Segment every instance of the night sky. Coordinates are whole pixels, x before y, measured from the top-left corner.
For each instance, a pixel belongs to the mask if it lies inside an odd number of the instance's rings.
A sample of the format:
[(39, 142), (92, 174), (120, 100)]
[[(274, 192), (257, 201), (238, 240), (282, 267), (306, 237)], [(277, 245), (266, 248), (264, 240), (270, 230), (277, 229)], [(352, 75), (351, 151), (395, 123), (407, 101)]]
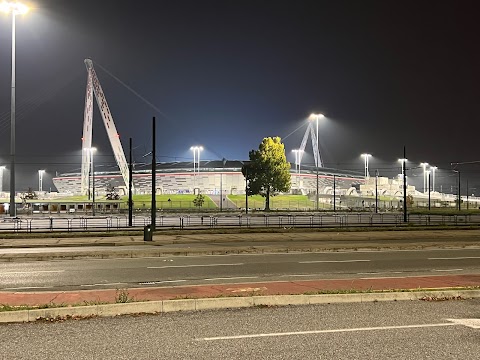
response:
[[(401, 171), (396, 159), (403, 157), (403, 145), (407, 150), (412, 184), (422, 185), (422, 173), (417, 164), (424, 161), (439, 167), (437, 183), (449, 188), (456, 178), (450, 163), (478, 161), (480, 64), (478, 7), (474, 1), (284, 1), (38, 0), (29, 4), (34, 8), (27, 15), (17, 17), (17, 190), (38, 186), (37, 169), (47, 169), (43, 189), (48, 189), (56, 172), (77, 171), (80, 167), (81, 143), (86, 75), (83, 59), (93, 58), (127, 156), (128, 137), (133, 137), (136, 162), (150, 161), (145, 155), (151, 149), (151, 117), (157, 116), (157, 161), (192, 161), (191, 145), (203, 145), (202, 159), (248, 159), (248, 151), (257, 147), (264, 136), (281, 136), (284, 140), (289, 160), (295, 161), (291, 150), (299, 147), (311, 112), (322, 112), (327, 118), (319, 124), (322, 156), (327, 167), (363, 171), (362, 152), (371, 153), (370, 169), (390, 178)], [(8, 166), (10, 137), (10, 71), (11, 21), (8, 15), (0, 15), (0, 162)], [(100, 114), (95, 110), (93, 143), (98, 149), (96, 163), (107, 168), (112, 165), (113, 157)], [(474, 192), (480, 193), (480, 165), (458, 165)], [(144, 97), (161, 112), (154, 109), (101, 69), (100, 65)], [(312, 148), (309, 141), (303, 163), (313, 163)], [(8, 176), (5, 172), (4, 189), (8, 189)]]

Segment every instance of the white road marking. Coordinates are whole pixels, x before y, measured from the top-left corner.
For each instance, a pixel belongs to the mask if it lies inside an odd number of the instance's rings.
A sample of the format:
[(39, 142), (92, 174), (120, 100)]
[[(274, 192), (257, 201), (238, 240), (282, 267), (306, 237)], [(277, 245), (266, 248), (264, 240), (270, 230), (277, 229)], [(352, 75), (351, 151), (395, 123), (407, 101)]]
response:
[(320, 263), (344, 263), (363, 262), (369, 262), (372, 260), (320, 260), (316, 261), (305, 261), (297, 262), (301, 264)]
[(480, 329), (480, 319), (447, 319), (445, 320), (450, 321), (456, 324), (462, 325), (476, 329)]
[(118, 282), (119, 283), (107, 283), (93, 284), (89, 284), (79, 285), (82, 287), (90, 287), (101, 286), (105, 286), (122, 285), (126, 285), (126, 283), (122, 283)]
[(428, 260), (456, 260), (473, 259), (480, 259), (480, 257), (453, 257), (451, 258), (428, 258)]
[(182, 268), (201, 267), (208, 267), (227, 266), (240, 266), (245, 264), (243, 263), (234, 263), (230, 264), (215, 264), (195, 265), (176, 265), (166, 266), (162, 266), (154, 267), (156, 266), (148, 267), (146, 268), (150, 269), (156, 269), (175, 268)]
[(43, 271), (39, 270), (40, 271), (19, 271), (5, 272), (1, 272), (0, 275), (7, 275), (24, 274), (30, 274), (49, 273), (62, 273), (66, 270), (47, 270)]
[(259, 277), (255, 276), (249, 277), (245, 276), (247, 277), (227, 277), (211, 278), (207, 278), (202, 280), (207, 281), (225, 280), (244, 279), (255, 279)]
[(200, 338), (195, 340), (204, 341), (228, 340), (241, 339), (252, 338), (271, 337), (286, 336), (299, 335), (322, 334), (334, 333), (349, 332), (373, 331), (384, 330), (402, 329), (419, 328), (442, 327), (455, 326), (460, 325), (456, 323), (439, 323), (437, 324), (426, 324), (412, 325), (390, 326), (376, 327), (354, 328), (336, 329), (322, 330), (302, 331), (294, 332), (272, 333), (264, 333), (243, 335), (214, 337)]
[(434, 269), (431, 271), (442, 272), (450, 272), (459, 271), (463, 271), (463, 269)]

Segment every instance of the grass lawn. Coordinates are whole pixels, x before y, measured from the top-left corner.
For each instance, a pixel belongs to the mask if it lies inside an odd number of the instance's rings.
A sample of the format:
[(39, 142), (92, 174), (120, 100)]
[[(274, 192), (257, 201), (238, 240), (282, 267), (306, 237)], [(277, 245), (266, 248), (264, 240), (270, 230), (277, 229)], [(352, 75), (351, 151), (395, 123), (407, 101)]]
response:
[[(157, 207), (164, 209), (179, 209), (196, 208), (193, 203), (193, 201), (196, 197), (196, 195), (182, 194), (175, 194), (171, 195), (156, 195), (156, 199)], [(150, 208), (151, 199), (151, 195), (147, 194), (147, 195), (133, 195), (134, 208)], [(212, 209), (217, 208), (216, 204), (206, 195), (204, 197), (204, 203), (202, 207), (204, 209)], [(120, 200), (127, 202), (128, 200), (128, 196), (123, 196)]]
[[(289, 209), (293, 210), (314, 209), (316, 204), (305, 195), (279, 195), (270, 197), (270, 207), (272, 210), (277, 209)], [(263, 209), (265, 206), (265, 198), (259, 195), (248, 196), (248, 204), (249, 208), (255, 208)], [(241, 208), (245, 208), (245, 195), (228, 195), (228, 197), (236, 206)]]
[[(176, 194), (172, 195), (156, 195), (157, 208), (168, 209), (183, 209), (196, 208), (193, 203), (193, 201), (196, 197), (196, 195), (179, 195)], [(147, 194), (148, 195), (133, 195), (134, 208), (139, 209), (149, 209), (151, 202), (151, 195)], [(46, 201), (58, 203), (63, 202), (76, 202), (89, 201), (87, 196), (68, 196), (59, 198), (46, 200)], [(206, 195), (202, 209), (213, 209), (217, 208), (216, 204)], [(122, 208), (127, 208), (128, 196), (122, 196), (120, 199)], [(95, 201), (107, 201), (104, 196), (96, 196)], [(29, 200), (26, 202), (33, 203), (42, 202), (43, 199), (37, 199), (33, 200)], [(9, 201), (7, 198), (5, 202)]]

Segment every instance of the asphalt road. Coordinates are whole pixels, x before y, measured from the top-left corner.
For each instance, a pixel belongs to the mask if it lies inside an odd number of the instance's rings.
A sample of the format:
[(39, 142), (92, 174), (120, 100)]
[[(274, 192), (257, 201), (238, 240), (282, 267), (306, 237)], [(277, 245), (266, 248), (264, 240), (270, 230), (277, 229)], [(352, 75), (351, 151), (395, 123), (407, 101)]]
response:
[(438, 249), (431, 250), (359, 251), (304, 253), (203, 256), (176, 256), (168, 257), (54, 261), (0, 263), (0, 290), (14, 291), (91, 289), (172, 285), (187, 285), (274, 281), (284, 281), (326, 279), (374, 278), (403, 277), (427, 275), (466, 274), (480, 274), (480, 249)]
[(457, 300), (437, 302), (405, 302), (338, 304), (310, 306), (207, 311), (191, 313), (173, 313), (158, 315), (131, 316), (48, 323), (42, 322), (23, 324), (0, 325), (1, 359), (180, 359), (413, 359), (477, 359), (480, 352), (480, 300)]

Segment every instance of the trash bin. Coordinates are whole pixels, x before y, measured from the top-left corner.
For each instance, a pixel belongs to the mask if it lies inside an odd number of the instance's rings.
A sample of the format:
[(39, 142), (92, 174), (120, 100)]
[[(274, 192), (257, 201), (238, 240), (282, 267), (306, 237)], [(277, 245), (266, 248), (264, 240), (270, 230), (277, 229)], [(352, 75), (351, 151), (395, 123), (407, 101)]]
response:
[(144, 228), (144, 241), (152, 241), (152, 234), (153, 236), (151, 225), (146, 225)]

